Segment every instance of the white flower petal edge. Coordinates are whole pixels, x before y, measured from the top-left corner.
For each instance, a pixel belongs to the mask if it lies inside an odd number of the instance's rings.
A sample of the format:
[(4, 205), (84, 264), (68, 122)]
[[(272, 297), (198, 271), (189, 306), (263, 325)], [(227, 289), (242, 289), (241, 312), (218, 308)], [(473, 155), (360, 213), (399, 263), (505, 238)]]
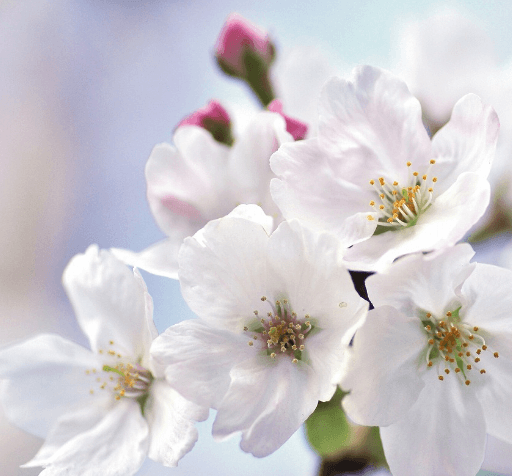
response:
[(416, 254), (397, 260), (385, 273), (371, 276), (366, 281), (368, 294), (376, 309), (369, 312), (365, 323), (356, 333), (346, 375), (342, 378), (341, 386), (351, 393), (342, 401), (347, 413), (359, 423), (382, 426), (381, 435), (387, 460), (394, 475), (403, 476), (414, 474), (429, 476), (444, 474), (452, 476), (473, 476), (478, 471), (483, 459), (487, 432), (512, 443), (512, 351), (512, 329), (508, 310), (512, 305), (509, 289), (512, 284), (512, 272), (492, 266), (470, 263), (473, 252), (468, 244), (463, 244), (427, 255)]
[(139, 268), (156, 275), (166, 277), (173, 279), (178, 279), (178, 266), (177, 257), (181, 243), (171, 239), (165, 239), (139, 252), (134, 252), (129, 250), (118, 248), (111, 248), (110, 250), (115, 257), (126, 264)]
[[(170, 328), (155, 340), (153, 354), (166, 368), (166, 378), (188, 398), (217, 409), (213, 432), (216, 438), (223, 438), (242, 431), (241, 449), (259, 457), (266, 456), (279, 448), (314, 410), (319, 400), (327, 400), (332, 397), (339, 379), (348, 343), (367, 312), (367, 303), (357, 295), (348, 272), (342, 264), (344, 250), (335, 236), (324, 233), (318, 234), (304, 228), (297, 222), (282, 222), (270, 237), (261, 225), (241, 217), (237, 208), (232, 215), (211, 222), (195, 236), (186, 240), (180, 252), (180, 280), (184, 298), (201, 319), (182, 322)], [(248, 205), (242, 210), (255, 212), (259, 207)]]
[(92, 351), (57, 336), (43, 335), (0, 350), (0, 376), (2, 380), (0, 399), (10, 420), (30, 432), (47, 438), (36, 457), (24, 466), (42, 466), (46, 468), (41, 474), (52, 476), (74, 474), (115, 476), (135, 474), (147, 456), (167, 466), (175, 466), (180, 458), (190, 450), (198, 437), (193, 422), (207, 418), (208, 410), (186, 400), (170, 387), (163, 376), (164, 369), (153, 360), (150, 349), (153, 338), (157, 335), (152, 318), (153, 304), (145, 284), (137, 270), (133, 272), (107, 252), (92, 246), (84, 254), (75, 256), (65, 270), (63, 279), (65, 287), (76, 311), (79, 323), (89, 339)]
[(263, 111), (254, 115), (244, 132), (237, 138), (232, 148), (216, 142), (209, 132), (200, 127), (187, 125), (178, 127), (174, 136), (175, 146), (164, 143), (155, 146), (146, 164), (147, 197), (156, 223), (169, 238), (138, 253), (123, 249), (113, 249), (114, 254), (124, 262), (152, 273), (176, 279), (177, 275), (179, 248), (186, 237), (191, 236), (211, 220), (227, 215), (239, 204), (259, 203), (268, 215), (275, 217), (277, 224), (282, 218), (270, 195), (269, 184), (274, 175), (269, 166), (270, 157), (282, 143), (293, 141), (293, 137), (287, 132), (284, 118), (276, 113)]
[[(297, 218), (314, 229), (331, 231), (344, 241), (347, 228), (352, 230), (350, 237), (354, 246), (347, 252), (346, 259), (350, 269), (381, 272), (399, 256), (418, 251), (430, 251), (454, 245), (484, 213), (490, 196), (487, 178), (495, 150), (499, 127), (497, 116), (492, 108), (483, 105), (478, 97), (471, 94), (464, 97), (455, 105), (450, 122), (430, 141), (421, 120), (421, 110), (418, 102), (410, 93), (404, 83), (387, 72), (367, 66), (355, 69), (353, 82), (333, 79), (326, 84), (322, 94), (319, 138), (284, 145), (271, 157), (271, 167), (278, 177), (272, 181), (271, 190), (273, 197), (286, 219)], [(350, 228), (345, 224), (351, 219)]]

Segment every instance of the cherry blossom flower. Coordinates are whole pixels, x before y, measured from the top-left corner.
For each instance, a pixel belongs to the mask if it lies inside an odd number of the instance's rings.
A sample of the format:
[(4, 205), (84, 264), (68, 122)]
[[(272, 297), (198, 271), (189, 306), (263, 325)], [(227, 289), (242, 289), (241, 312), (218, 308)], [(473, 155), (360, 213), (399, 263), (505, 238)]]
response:
[(242, 431), (241, 449), (259, 457), (266, 456), (278, 449), (299, 427), (314, 410), (319, 400), (326, 401), (332, 397), (339, 379), (346, 348), (357, 326), (367, 311), (367, 303), (360, 298), (354, 288), (349, 273), (341, 263), (343, 249), (336, 237), (326, 233), (316, 234), (304, 228), (296, 221), (284, 222), (269, 236), (266, 216), (256, 205), (241, 205), (226, 217), (210, 222), (194, 236), (186, 239), (180, 251), (180, 281), (183, 297), (199, 318), (182, 322), (169, 328), (155, 342), (153, 350), (155, 358), (166, 365), (166, 379), (184, 396), (201, 405), (207, 405), (217, 410), (212, 434), (218, 440)]
[(414, 474), (420, 476), (474, 476), (483, 462), (486, 433), (512, 444), (512, 328), (510, 319), (512, 272), (492, 265), (469, 263), (474, 252), (467, 243), (426, 255), (418, 254), (407, 256), (392, 264), (387, 272), (370, 276), (366, 282), (368, 293), (375, 308), (369, 312), (365, 323), (356, 333), (342, 386), (349, 394), (342, 402), (347, 413), (356, 423), (379, 426), (385, 454), (392, 473), (397, 476)]
[(353, 247), (346, 253), (345, 260), (350, 269), (376, 271), (384, 269), (398, 256), (422, 250), (433, 250), (455, 244), (483, 214), (489, 202), (490, 188), (487, 178), (494, 154), (499, 124), (496, 114), (491, 108), (483, 105), (476, 95), (466, 95), (455, 105), (450, 122), (436, 134), (431, 142), (422, 123), (420, 106), (402, 81), (385, 71), (367, 66), (355, 69), (353, 82), (334, 78), (327, 83), (322, 93), (318, 137), (281, 146), (271, 159), (271, 168), (280, 179), (271, 180), (272, 196), (286, 218), (298, 218), (309, 226), (339, 234), (350, 223), (355, 229)]
[(241, 203), (258, 204), (279, 222), (282, 218), (270, 195), (269, 184), (273, 174), (269, 165), (270, 156), (276, 151), (281, 143), (294, 140), (286, 130), (285, 120), (278, 114), (265, 111), (255, 115), (244, 133), (236, 139), (233, 147), (218, 143), (205, 129), (194, 126), (181, 126), (174, 133), (174, 146), (166, 143), (155, 146), (146, 165), (147, 194), (150, 207), (158, 225), (169, 237), (139, 253), (118, 249), (112, 250), (118, 258), (129, 264), (158, 275), (177, 278), (179, 249), (185, 237), (193, 235), (209, 221), (226, 215)]
[(191, 450), (198, 436), (193, 421), (207, 418), (207, 410), (187, 401), (166, 383), (162, 368), (155, 363), (151, 354), (151, 344), (157, 333), (152, 318), (152, 301), (140, 273), (131, 271), (107, 252), (92, 246), (84, 253), (73, 258), (64, 273), (63, 282), (77, 315), (78, 323), (89, 340), (91, 351), (57, 335), (43, 334), (0, 351), (0, 376), (2, 383), (0, 398), (8, 418), (24, 430), (46, 439), (38, 454), (23, 467), (44, 466), (43, 475), (132, 475), (138, 470), (147, 456), (167, 466), (176, 466), (180, 458)]

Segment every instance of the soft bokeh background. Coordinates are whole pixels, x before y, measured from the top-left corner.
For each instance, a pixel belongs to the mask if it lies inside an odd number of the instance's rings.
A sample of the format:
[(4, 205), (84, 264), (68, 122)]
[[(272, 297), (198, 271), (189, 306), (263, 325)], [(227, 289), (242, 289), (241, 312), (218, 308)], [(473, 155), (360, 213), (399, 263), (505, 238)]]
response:
[[(291, 108), (301, 109), (299, 98), (313, 95), (295, 79), (304, 59), (318, 62), (308, 74), (309, 85), (318, 83), (331, 72), (347, 73), (355, 64), (366, 63), (398, 70), (405, 46), (399, 39), (404, 27), (412, 20), (421, 20), (441, 6), (455, 7), (480, 27), (499, 65), (512, 60), (512, 8), (507, 0), (434, 3), (426, 0), (352, 0), (312, 2), (229, 0), (150, 1), (54, 0), (0, 1), (0, 341), (2, 345), (41, 332), (56, 332), (84, 343), (60, 283), (62, 271), (69, 259), (92, 243), (140, 250), (164, 237), (154, 223), (145, 200), (144, 165), (154, 144), (172, 140), (172, 130), (179, 120), (214, 97), (226, 101), (234, 113), (257, 106), (244, 86), (219, 74), (211, 54), (216, 37), (227, 15), (235, 10), (270, 32), (278, 47), (280, 82)], [(148, 462), (139, 473), (147, 476), (160, 475), (314, 475), (319, 461), (307, 445), (300, 430), (277, 453), (259, 460), (238, 450), (238, 437), (221, 444), (211, 440), (211, 419), (199, 425), (200, 441), (175, 470)], [(42, 442), (9, 425), (2, 416), (0, 420), (0, 475), (31, 475), (39, 471), (16, 469), (33, 455)], [(155, 303), (155, 318), (159, 330), (190, 316), (175, 282), (144, 274)], [(506, 238), (482, 250), (482, 261), (496, 262)], [(490, 469), (506, 471), (491, 453)], [(304, 100), (304, 116), (311, 115), (315, 103)], [(289, 92), (295, 81), (298, 93)]]

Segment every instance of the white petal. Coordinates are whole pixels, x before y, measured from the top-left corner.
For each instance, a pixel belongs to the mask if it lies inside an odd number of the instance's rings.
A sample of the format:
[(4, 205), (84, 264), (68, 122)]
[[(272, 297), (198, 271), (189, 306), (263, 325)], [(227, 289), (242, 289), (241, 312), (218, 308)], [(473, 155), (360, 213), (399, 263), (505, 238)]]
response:
[(366, 220), (367, 212), (345, 239), (347, 232), (346, 220), (366, 210), (372, 211), (368, 204), (373, 198), (373, 191), (366, 181), (364, 187), (347, 182), (344, 176), (336, 175), (328, 162), (327, 154), (321, 149), (317, 139), (311, 139), (283, 145), (271, 158), (271, 167), (282, 180), (272, 179), (270, 187), (272, 196), (286, 218), (290, 219), (297, 218), (313, 229), (326, 230), (339, 236), (347, 246), (370, 237), (377, 226), (376, 220)]
[(149, 441), (147, 424), (140, 412), (140, 407), (137, 402), (127, 399), (122, 399), (114, 407), (100, 422), (88, 431), (79, 434), (58, 449), (54, 454), (52, 460), (41, 474), (43, 476), (56, 476), (60, 474), (80, 474), (80, 476), (95, 476), (99, 474), (107, 476), (133, 475), (141, 466), (147, 454)]
[(350, 417), (356, 422), (363, 425), (376, 426), (388, 425), (397, 421), (413, 405), (424, 386), (418, 371), (418, 365), (426, 365), (426, 361), (420, 362), (421, 357), (427, 347), (427, 338), (422, 329), (421, 320), (406, 315), (389, 306), (383, 306), (370, 311), (364, 324), (356, 333), (351, 351), (351, 357), (347, 363), (347, 372), (340, 384), (343, 389), (350, 392), (343, 400), (343, 406)]
[(278, 114), (267, 112), (260, 112), (255, 116), (244, 132), (234, 143), (230, 157), (229, 169), (230, 175), (235, 181), (231, 186), (243, 193), (243, 199), (255, 203), (268, 194), (268, 187), (270, 180), (273, 176), (269, 163), (270, 157), (283, 142), (293, 142), (293, 137), (286, 132), (286, 126), (284, 118)]
[(215, 141), (209, 132), (202, 128), (194, 126), (178, 127), (174, 136), (175, 147), (168, 144), (159, 144), (154, 148), (146, 165), (147, 196), (153, 214), (158, 224), (165, 233), (174, 240), (181, 242), (185, 237), (191, 235), (211, 218), (224, 215), (233, 207), (235, 203), (225, 203), (227, 186), (227, 177), (226, 170), (230, 148)]
[[(480, 354), (481, 361), (474, 367), (486, 369), (485, 375), (478, 375), (479, 379), (478, 396), (482, 404), (486, 418), (488, 433), (512, 444), (512, 318), (510, 311), (512, 304), (510, 289), (512, 282), (512, 271), (489, 265), (477, 264), (474, 271), (465, 282), (462, 287), (461, 292), (468, 304), (461, 309), (464, 321), (473, 326), (479, 326), (478, 334), (484, 337), (488, 349)], [(498, 352), (498, 359), (493, 356), (494, 352)]]
[(368, 181), (376, 176), (367, 176), (365, 172), (373, 174), (391, 173), (397, 177), (393, 179), (401, 181), (407, 176), (406, 163), (411, 160), (417, 166), (425, 165), (430, 158), (431, 142), (422, 123), (420, 104), (409, 91), (405, 83), (388, 72), (369, 66), (363, 66), (355, 69), (353, 82), (334, 78), (325, 85), (321, 95), (319, 133), (319, 139), (330, 157), (330, 162), (337, 176), (360, 185), (367, 185)]
[(180, 269), (179, 274), (182, 293), (190, 308), (199, 316), (217, 326), (234, 331), (243, 328), (245, 320), (253, 314), (266, 290), (265, 284), (266, 250), (268, 235), (262, 226), (249, 220), (228, 216), (208, 223), (197, 235), (199, 236), (186, 239), (180, 251), (179, 260)]
[(477, 263), (473, 272), (464, 283), (461, 289), (461, 293), (467, 302), (463, 310), (463, 318), (467, 323), (481, 327), (489, 337), (501, 335), (506, 336), (512, 328), (512, 317), (510, 310), (512, 303), (512, 296), (510, 292), (510, 288), (512, 281), (512, 271), (495, 266)]
[(43, 438), (58, 417), (72, 410), (78, 405), (95, 405), (98, 401), (99, 395), (90, 395), (90, 390), (96, 387), (93, 375), (86, 375), (86, 370), (101, 369), (101, 362), (89, 350), (55, 335), (41, 335), (22, 343), (2, 350), (0, 354), (0, 379), (7, 379), (3, 383), (0, 398), (7, 416), (13, 423), (25, 430)]
[(352, 269), (381, 272), (387, 268), (395, 258), (403, 255), (420, 251), (429, 251), (455, 245), (478, 220), (484, 213), (490, 198), (490, 186), (486, 179), (475, 173), (468, 172), (460, 175), (456, 182), (445, 192), (437, 198), (432, 206), (421, 215), (415, 225), (402, 229), (387, 232), (373, 236), (368, 240), (355, 245), (346, 253), (345, 258), (348, 267)]
[(294, 365), (288, 357), (278, 356), (275, 361), (254, 359), (246, 361), (234, 367), (231, 373), (232, 382), (229, 391), (218, 410), (213, 427), (214, 438), (223, 439), (238, 431), (242, 431), (241, 449), (258, 457), (267, 456), (279, 448), (300, 426), (315, 409), (318, 401), (317, 379), (311, 368), (301, 362)]
[(251, 221), (258, 224), (263, 227), (267, 234), (270, 235), (274, 228), (274, 221), (272, 217), (265, 214), (261, 207), (253, 204), (243, 204), (238, 206), (232, 211), (227, 215), (230, 217), (234, 217), (243, 218)]
[(343, 265), (343, 254), (345, 250), (336, 236), (326, 233), (315, 233), (304, 227), (297, 221), (281, 223), (278, 228), (269, 238), (267, 255), (269, 287), (273, 288), (273, 299), (286, 298), (299, 317), (309, 314), (319, 328), (327, 329), (332, 328), (347, 331), (355, 326), (359, 318), (358, 311), (364, 302), (357, 293), (349, 273)]
[(106, 415), (112, 406), (113, 400), (112, 395), (109, 402), (103, 400), (102, 405), (92, 404), (81, 405), (68, 413), (63, 414), (54, 424), (46, 438), (44, 443), (34, 458), (24, 465), (24, 467), (30, 467), (45, 466), (51, 464), (57, 451), (71, 440), (80, 434), (88, 431), (99, 423)]
[(145, 414), (150, 430), (150, 443), (148, 457), (166, 466), (177, 466), (179, 460), (192, 449), (198, 437), (198, 433), (193, 422), (205, 420), (208, 416), (208, 409), (199, 407), (185, 399), (163, 380), (156, 380), (152, 383), (150, 396), (145, 407)]
[(170, 327), (154, 341), (151, 351), (152, 356), (161, 364), (166, 366), (165, 372), (166, 378), (170, 385), (191, 401), (203, 406), (217, 408), (228, 388), (230, 383), (229, 373), (234, 365), (252, 356), (258, 352), (256, 347), (250, 348), (247, 342), (251, 339), (249, 335), (237, 334), (209, 326), (198, 318), (182, 322)]
[[(82, 329), (89, 339), (93, 351), (112, 349), (124, 356), (135, 358), (147, 356), (152, 340), (152, 330), (149, 325), (151, 319), (147, 315), (147, 290), (141, 277), (133, 272), (106, 250), (99, 251), (96, 246), (90, 246), (85, 254), (75, 256), (64, 271), (63, 282), (76, 313), (77, 319)], [(112, 346), (109, 341), (115, 342)]]
[(469, 244), (458, 244), (460, 245), (427, 255), (417, 254), (404, 257), (394, 263), (386, 272), (370, 276), (365, 282), (370, 300), (376, 307), (388, 305), (411, 317), (416, 316), (416, 310), (420, 309), (431, 313), (439, 318), (449, 311), (454, 311), (453, 305), (460, 306), (459, 299), (456, 291), (475, 266), (468, 263), (475, 253)]
[(134, 252), (125, 249), (113, 248), (110, 250), (116, 258), (124, 262), (125, 264), (139, 268), (156, 275), (167, 277), (174, 279), (178, 279), (178, 253), (182, 242), (177, 240), (169, 239), (165, 239), (151, 246), (140, 252)]
[(484, 177), (488, 176), (495, 152), (499, 129), (499, 121), (495, 111), (492, 107), (484, 105), (479, 97), (473, 94), (469, 94), (460, 99), (454, 106), (450, 122), (435, 134), (432, 143), (432, 156), (436, 160), (435, 173), (440, 179), (436, 186), (437, 192), (442, 192), (448, 189), (462, 172), (474, 172)]
[(425, 376), (425, 387), (413, 407), (406, 412), (401, 420), (394, 424), (380, 429), (381, 437), (387, 461), (394, 476), (440, 476), (474, 476), (478, 471), (483, 460), (486, 436), (485, 423), (481, 405), (477, 400), (471, 385), (467, 386), (455, 375), (450, 375), (442, 381), (438, 380), (436, 371), (433, 367)]

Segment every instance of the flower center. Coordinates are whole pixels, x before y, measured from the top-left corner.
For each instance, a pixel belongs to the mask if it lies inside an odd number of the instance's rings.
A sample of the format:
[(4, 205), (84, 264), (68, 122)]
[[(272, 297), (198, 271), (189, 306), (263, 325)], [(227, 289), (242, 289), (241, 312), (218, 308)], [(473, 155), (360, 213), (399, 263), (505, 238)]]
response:
[[(297, 363), (304, 358), (305, 345), (304, 342), (311, 333), (314, 328), (309, 315), (305, 314), (304, 318), (299, 318), (296, 313), (292, 311), (288, 301), (284, 298), (282, 302), (278, 300), (273, 305), (264, 295), (260, 300), (270, 305), (271, 311), (267, 312), (266, 318), (260, 318), (260, 320), (255, 320), (244, 327), (244, 331), (253, 334), (252, 339), (247, 343), (251, 346), (260, 340), (262, 347), (270, 358), (275, 359), (279, 354), (291, 357), (293, 363)], [(255, 310), (254, 314), (259, 317), (259, 311)]]
[(377, 218), (379, 226), (398, 228), (413, 226), (417, 222), (419, 215), (425, 211), (431, 204), (433, 197), (433, 186), (437, 181), (437, 177), (433, 177), (429, 182), (429, 176), (431, 171), (431, 167), (435, 164), (435, 160), (430, 160), (430, 164), (425, 174), (421, 175), (416, 171), (411, 173), (411, 162), (407, 162), (407, 166), (409, 171), (409, 177), (406, 184), (400, 185), (398, 181), (393, 181), (392, 184), (386, 182), (383, 177), (378, 178), (378, 181), (370, 180), (370, 185), (372, 185), (378, 194), (378, 202), (374, 200), (370, 201), (370, 206), (378, 213), (366, 216), (368, 220), (373, 220)]
[[(444, 373), (448, 375), (452, 370), (461, 377), (466, 385), (470, 385), (469, 374), (476, 371), (480, 374), (485, 374), (486, 370), (480, 364), (482, 352), (488, 349), (483, 337), (478, 334), (479, 328), (460, 321), (459, 314), (460, 307), (455, 310), (447, 312), (443, 319), (438, 319), (428, 312), (422, 320), (428, 339), (428, 347), (426, 355), (427, 366), (432, 367), (437, 359), (438, 377), (441, 382), (445, 378), (439, 371), (439, 364), (444, 362), (445, 366)], [(499, 357), (498, 352), (493, 352), (494, 359)]]
[[(107, 352), (99, 349), (99, 354), (104, 355), (106, 361), (100, 371), (94, 368), (86, 371), (86, 375), (96, 375), (96, 383), (100, 390), (112, 393), (115, 399), (119, 401), (123, 397), (136, 399), (141, 406), (141, 411), (148, 396), (149, 389), (153, 380), (152, 373), (138, 363), (126, 362), (121, 354), (113, 350), (114, 342), (110, 341), (111, 348)], [(94, 389), (91, 389), (89, 393), (94, 394)]]

